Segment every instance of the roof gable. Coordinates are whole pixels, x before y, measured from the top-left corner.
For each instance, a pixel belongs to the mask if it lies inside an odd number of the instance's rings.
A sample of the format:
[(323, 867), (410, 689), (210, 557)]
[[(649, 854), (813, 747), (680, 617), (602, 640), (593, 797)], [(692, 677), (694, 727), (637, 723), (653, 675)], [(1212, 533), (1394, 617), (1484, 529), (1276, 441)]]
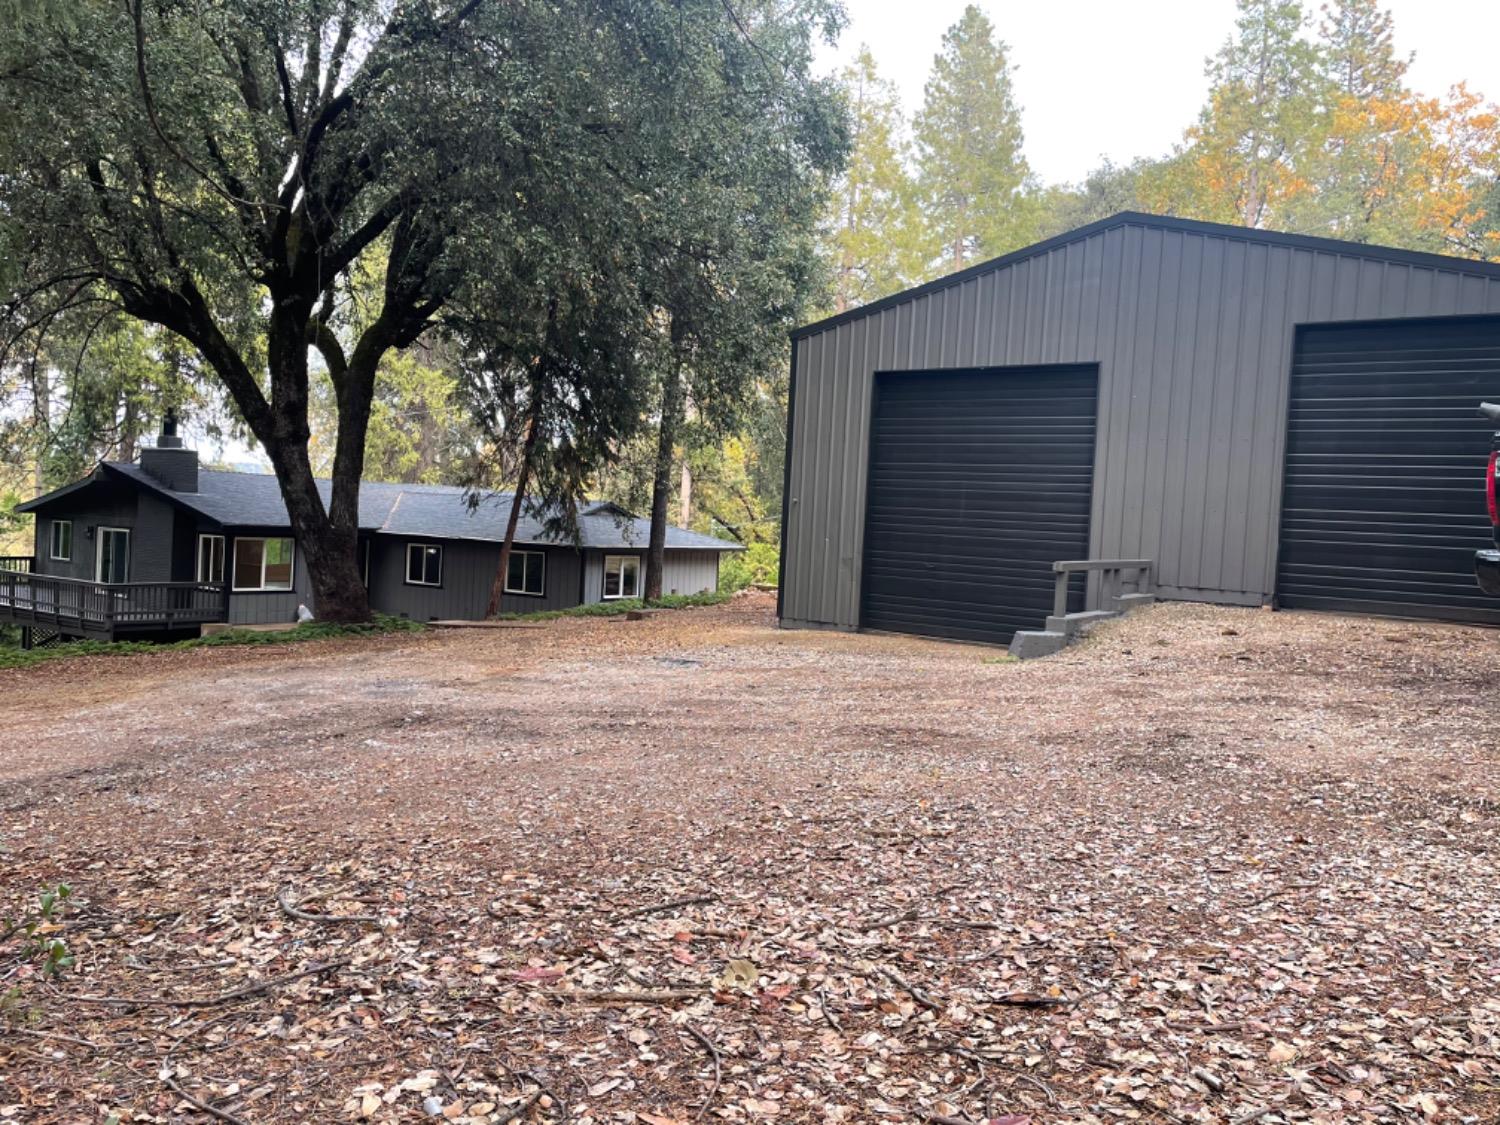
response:
[(1126, 211), (917, 286), (797, 328), (791, 333), (794, 341), (817, 334), (1020, 262), (1121, 227), (1134, 226), (1287, 247), (1469, 274), (1500, 281), (1500, 264), (1335, 239), (1278, 232), (1211, 222)]

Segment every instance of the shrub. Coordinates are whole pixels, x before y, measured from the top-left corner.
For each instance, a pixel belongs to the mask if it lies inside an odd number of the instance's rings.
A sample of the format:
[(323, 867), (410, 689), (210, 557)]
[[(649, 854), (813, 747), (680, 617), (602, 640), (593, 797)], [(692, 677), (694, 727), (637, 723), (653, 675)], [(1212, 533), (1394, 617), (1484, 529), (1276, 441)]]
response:
[(732, 593), (754, 584), (777, 585), (779, 577), (779, 547), (776, 543), (756, 542), (748, 545), (745, 551), (733, 553), (723, 558), (720, 566), (718, 587), (721, 592)]

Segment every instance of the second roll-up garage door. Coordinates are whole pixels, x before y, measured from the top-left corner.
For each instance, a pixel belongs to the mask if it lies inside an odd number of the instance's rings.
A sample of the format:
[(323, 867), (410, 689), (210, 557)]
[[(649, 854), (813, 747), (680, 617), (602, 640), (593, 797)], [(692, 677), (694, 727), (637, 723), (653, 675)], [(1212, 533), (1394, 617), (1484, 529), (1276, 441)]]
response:
[[(1052, 607), (1052, 562), (1088, 557), (1098, 370), (1092, 366), (877, 373), (871, 425), (869, 479), (861, 589), (861, 624), (865, 628), (997, 643), (1008, 642), (1015, 630), (1040, 627)], [(1082, 608), (1081, 575), (1070, 608)]]
[(1289, 608), (1331, 609), (1500, 624), (1500, 603), (1478, 591), (1472, 568), (1474, 551), (1491, 543), (1484, 487), (1491, 428), (1476, 412), (1480, 399), (1500, 397), (1500, 318), (1474, 317), (1310, 327), (1299, 331), (1292, 372), (1277, 592), (1278, 603)]

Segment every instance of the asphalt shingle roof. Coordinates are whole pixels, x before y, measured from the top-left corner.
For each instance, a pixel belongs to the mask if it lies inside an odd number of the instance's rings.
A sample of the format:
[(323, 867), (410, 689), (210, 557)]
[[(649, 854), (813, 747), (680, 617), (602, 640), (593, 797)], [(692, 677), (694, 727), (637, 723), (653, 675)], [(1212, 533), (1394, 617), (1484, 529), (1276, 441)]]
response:
[[(513, 496), (505, 493), (486, 494), (472, 509), (463, 487), (362, 481), (359, 495), (359, 525), (362, 530), (407, 537), (501, 541)], [(275, 476), (200, 469), (197, 493), (172, 491), (135, 463), (105, 462), (106, 469), (173, 500), (225, 526), (286, 527), (290, 524)], [(577, 518), (582, 548), (644, 549), (648, 543), (649, 523), (604, 503), (586, 506)], [(666, 544), (668, 548), (728, 551), (741, 549), (740, 545), (681, 528), (668, 527)], [(542, 523), (523, 508), (515, 541), (526, 544), (573, 545), (564, 536), (548, 535)], [(316, 482), (326, 505), (330, 496), (330, 481)]]

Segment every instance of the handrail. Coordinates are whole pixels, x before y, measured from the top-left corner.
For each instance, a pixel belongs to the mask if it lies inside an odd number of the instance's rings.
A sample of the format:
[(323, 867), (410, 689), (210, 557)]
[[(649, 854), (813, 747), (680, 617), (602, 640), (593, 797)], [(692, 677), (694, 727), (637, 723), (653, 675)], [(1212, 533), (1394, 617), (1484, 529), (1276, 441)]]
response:
[(0, 556), (0, 570), (16, 573), (31, 573), (35, 571), (36, 557), (31, 555), (19, 556)]
[(224, 620), (227, 606), (227, 587), (221, 583), (179, 582), (142, 582), (111, 584), (68, 577), (45, 575), (0, 569), (0, 613), (19, 621), (113, 633), (118, 626), (140, 627), (186, 625)]
[(1066, 617), (1069, 578), (1073, 573), (1088, 572), (1101, 572), (1100, 606), (1107, 610), (1117, 609), (1121, 593), (1120, 588), (1124, 571), (1136, 571), (1135, 589), (1137, 593), (1150, 593), (1152, 589), (1152, 577), (1155, 565), (1152, 559), (1099, 559), (1095, 560), (1067, 560), (1054, 563), (1055, 583), (1053, 617)]

